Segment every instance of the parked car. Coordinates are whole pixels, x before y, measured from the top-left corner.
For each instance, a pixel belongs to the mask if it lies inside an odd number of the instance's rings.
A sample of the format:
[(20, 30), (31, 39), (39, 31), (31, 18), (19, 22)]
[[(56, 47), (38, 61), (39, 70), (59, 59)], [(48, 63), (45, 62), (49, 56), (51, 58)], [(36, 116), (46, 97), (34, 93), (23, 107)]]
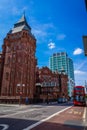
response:
[(58, 99), (58, 103), (63, 103), (67, 102), (67, 98), (63, 97), (59, 97)]

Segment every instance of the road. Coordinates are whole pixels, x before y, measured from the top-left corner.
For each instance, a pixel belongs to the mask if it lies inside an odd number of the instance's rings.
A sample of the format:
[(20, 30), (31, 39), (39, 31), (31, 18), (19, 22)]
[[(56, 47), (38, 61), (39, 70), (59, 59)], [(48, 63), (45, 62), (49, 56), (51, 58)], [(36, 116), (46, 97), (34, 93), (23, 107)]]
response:
[[(45, 104), (31, 105), (0, 105), (0, 130), (31, 130), (29, 129), (38, 130), (45, 130), (47, 127), (45, 128), (42, 126), (47, 126), (47, 124), (49, 128), (50, 125), (49, 124), (54, 125), (55, 128), (55, 124), (60, 125), (60, 124), (64, 124), (68, 125), (69, 122), (69, 125), (73, 125), (75, 127), (79, 126), (82, 129), (80, 130), (84, 129), (84, 125), (83, 118), (85, 108), (83, 107), (73, 107), (71, 103), (67, 104), (59, 104), (55, 103), (53, 104), (48, 104), (50, 105)], [(51, 123), (46, 123), (49, 121)], [(55, 129), (53, 128), (53, 130), (57, 130)], [(72, 121), (71, 119), (72, 117)], [(52, 129), (52, 126), (51, 127)]]

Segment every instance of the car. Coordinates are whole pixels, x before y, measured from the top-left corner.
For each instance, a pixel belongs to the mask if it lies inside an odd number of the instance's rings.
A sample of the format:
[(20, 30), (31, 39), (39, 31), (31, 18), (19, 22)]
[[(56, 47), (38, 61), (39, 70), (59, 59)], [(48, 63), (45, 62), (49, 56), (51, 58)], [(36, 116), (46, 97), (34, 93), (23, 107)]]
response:
[(67, 102), (67, 98), (63, 97), (59, 97), (58, 99), (58, 103), (63, 103)]

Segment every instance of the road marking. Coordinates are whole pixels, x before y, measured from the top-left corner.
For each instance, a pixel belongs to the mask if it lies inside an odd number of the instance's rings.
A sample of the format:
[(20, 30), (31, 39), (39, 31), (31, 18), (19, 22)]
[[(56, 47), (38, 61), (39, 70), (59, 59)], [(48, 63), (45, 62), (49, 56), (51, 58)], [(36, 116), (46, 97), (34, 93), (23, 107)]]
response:
[[(28, 112), (35, 111), (33, 110), (38, 110), (38, 108), (34, 108), (30, 110), (28, 110), (30, 109), (26, 110), (22, 111), (24, 110), (14, 113), (10, 114), (2, 115), (0, 117), (8, 117), (9, 116), (10, 117), (18, 114), (22, 114)], [(52, 106), (47, 106), (50, 107), (54, 107)], [(42, 109), (43, 109), (43, 108), (42, 107)]]
[(85, 120), (86, 112), (86, 107), (85, 107), (83, 115), (83, 119)]
[(70, 111), (68, 113), (72, 114), (74, 110), (72, 109), (70, 109)]
[(52, 115), (44, 119), (43, 119), (40, 121), (32, 125), (28, 126), (29, 127), (22, 129), (25, 130), (30, 130), (38, 125), (39, 125), (44, 122), (59, 114), (64, 111), (72, 107), (71, 105), (70, 107), (68, 107), (62, 110), (57, 112), (58, 113), (55, 113)]
[(79, 112), (78, 111), (74, 111), (74, 114), (78, 114)]
[(86, 120), (86, 107), (85, 107), (83, 115), (83, 120), (84, 130), (86, 130), (86, 125), (87, 127)]
[(81, 112), (79, 112), (79, 115), (81, 115)]
[(1, 117), (8, 117), (9, 116), (10, 117), (18, 114), (22, 114), (28, 112), (34, 111), (35, 110), (39, 110), (37, 109), (32, 109), (30, 110), (20, 111), (18, 112), (6, 115), (4, 115), (0, 116)]
[(9, 125), (5, 124), (0, 124), (1, 127), (3, 127), (2, 130), (7, 130), (9, 127)]
[(2, 112), (7, 112), (12, 111), (19, 110), (25, 107), (26, 106), (19, 107), (21, 106), (17, 107), (14, 109), (14, 108), (6, 110), (0, 110), (0, 114)]

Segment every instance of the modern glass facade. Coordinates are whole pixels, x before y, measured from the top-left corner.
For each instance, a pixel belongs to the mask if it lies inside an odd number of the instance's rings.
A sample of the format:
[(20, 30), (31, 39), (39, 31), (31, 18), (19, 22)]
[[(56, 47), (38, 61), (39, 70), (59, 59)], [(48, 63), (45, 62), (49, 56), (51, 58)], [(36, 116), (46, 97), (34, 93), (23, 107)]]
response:
[(53, 71), (55, 71), (62, 72), (60, 71), (64, 70), (66, 74), (68, 72), (67, 59), (67, 54), (64, 52), (60, 53), (56, 53), (52, 55), (49, 59), (49, 68)]
[[(62, 52), (58, 53), (54, 53), (51, 57), (50, 55), (49, 62), (49, 67), (53, 72), (56, 71), (61, 72), (65, 72), (68, 76), (69, 81), (68, 84), (69, 95), (71, 96), (71, 93), (73, 92), (71, 92), (74, 85), (74, 73), (73, 62), (71, 58), (69, 58), (66, 52)], [(71, 82), (72, 80), (72, 84)]]
[(70, 78), (74, 80), (74, 72), (73, 63), (72, 59), (68, 58), (68, 75)]

